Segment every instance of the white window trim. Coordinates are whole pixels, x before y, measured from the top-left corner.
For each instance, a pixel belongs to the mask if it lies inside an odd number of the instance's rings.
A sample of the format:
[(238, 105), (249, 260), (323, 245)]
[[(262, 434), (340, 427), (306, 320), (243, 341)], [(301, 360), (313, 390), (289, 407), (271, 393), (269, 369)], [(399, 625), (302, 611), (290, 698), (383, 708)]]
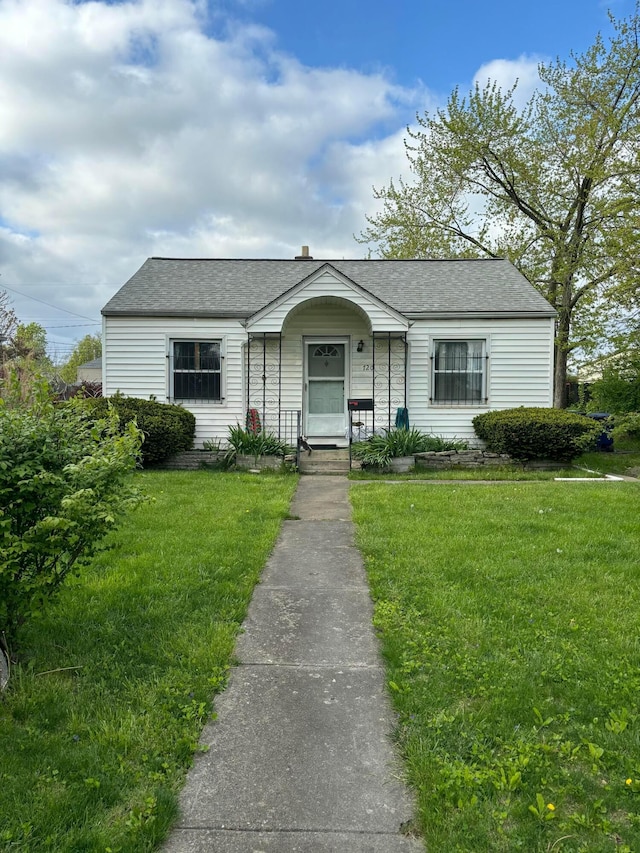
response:
[[(490, 336), (479, 334), (442, 334), (430, 336), (430, 356), (429, 363), (430, 367), (429, 382), (429, 406), (440, 409), (446, 408), (457, 409), (470, 409), (487, 408), (489, 404), (489, 395), (490, 347)], [(451, 342), (456, 343), (478, 341), (482, 343), (482, 387), (480, 401), (464, 401), (460, 402), (443, 400), (439, 401), (435, 399), (435, 365), (436, 345), (441, 342)]]
[[(200, 406), (222, 406), (226, 404), (226, 373), (225, 368), (226, 340), (225, 336), (198, 335), (188, 335), (167, 336), (166, 341), (167, 375), (167, 387), (168, 391), (167, 400), (171, 403), (187, 407)], [(218, 343), (220, 348), (220, 399), (214, 399), (176, 398), (174, 394), (174, 386), (173, 349), (175, 343)]]

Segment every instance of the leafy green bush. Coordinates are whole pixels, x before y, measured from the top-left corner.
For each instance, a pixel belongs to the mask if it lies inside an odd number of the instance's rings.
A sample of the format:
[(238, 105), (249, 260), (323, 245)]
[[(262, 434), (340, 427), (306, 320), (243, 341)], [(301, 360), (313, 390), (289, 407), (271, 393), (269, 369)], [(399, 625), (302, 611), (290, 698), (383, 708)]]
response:
[(236, 455), (244, 455), (257, 457), (267, 455), (284, 457), (287, 453), (293, 453), (293, 449), (286, 442), (279, 439), (273, 433), (265, 432), (255, 432), (247, 430), (237, 424), (233, 426), (229, 426), (228, 449), (225, 455), (225, 461), (229, 464), (234, 463)]
[(617, 362), (612, 366), (605, 367), (602, 378), (592, 383), (589, 387), (590, 396), (589, 409), (593, 411), (600, 411), (618, 413), (636, 412), (640, 411), (640, 355), (634, 354), (619, 357)]
[(487, 448), (492, 452), (508, 454), (515, 459), (523, 462), (534, 459), (548, 459), (556, 461), (569, 461), (589, 449), (595, 447), (595, 441), (602, 428), (598, 423), (584, 416), (563, 409), (522, 408), (488, 412), (475, 417), (472, 422), (477, 436), (486, 443)]
[(459, 440), (447, 440), (437, 436), (427, 434), (415, 428), (410, 429), (399, 428), (386, 431), (382, 434), (375, 434), (365, 442), (356, 443), (352, 447), (352, 453), (353, 457), (360, 460), (365, 466), (386, 467), (392, 458), (411, 456), (416, 453), (430, 451), (458, 450), (466, 449), (467, 443)]
[(56, 592), (70, 572), (94, 553), (100, 540), (116, 523), (117, 517), (143, 499), (128, 478), (136, 466), (142, 435), (131, 422), (122, 430), (114, 413), (100, 421), (88, 416), (83, 401), (75, 401), (63, 406), (55, 405), (41, 392), (32, 405), (12, 409), (0, 400), (0, 630), (11, 640), (17, 629)]
[(612, 420), (613, 422), (613, 436), (615, 440), (622, 440), (629, 439), (634, 442), (640, 442), (640, 412), (630, 412), (623, 414), (615, 415)]
[(87, 400), (88, 409), (98, 418), (104, 418), (111, 405), (120, 419), (123, 428), (134, 419), (144, 435), (142, 450), (142, 459), (144, 466), (160, 462), (172, 455), (192, 448), (195, 434), (195, 418), (193, 414), (180, 406), (160, 403), (156, 401), (115, 395), (109, 398)]

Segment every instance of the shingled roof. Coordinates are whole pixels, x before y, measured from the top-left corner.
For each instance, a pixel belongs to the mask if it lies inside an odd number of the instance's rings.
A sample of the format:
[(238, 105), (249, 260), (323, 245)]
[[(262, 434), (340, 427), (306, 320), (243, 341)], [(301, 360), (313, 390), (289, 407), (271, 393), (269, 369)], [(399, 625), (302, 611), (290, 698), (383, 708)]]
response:
[(176, 259), (152, 257), (146, 262), (103, 308), (102, 313), (107, 316), (186, 316), (247, 318), (325, 265), (333, 268), (403, 315), (412, 318), (448, 315), (485, 316), (516, 315), (554, 316), (556, 312), (510, 262), (501, 259), (455, 260), (328, 260), (309, 259), (283, 260), (257, 259)]

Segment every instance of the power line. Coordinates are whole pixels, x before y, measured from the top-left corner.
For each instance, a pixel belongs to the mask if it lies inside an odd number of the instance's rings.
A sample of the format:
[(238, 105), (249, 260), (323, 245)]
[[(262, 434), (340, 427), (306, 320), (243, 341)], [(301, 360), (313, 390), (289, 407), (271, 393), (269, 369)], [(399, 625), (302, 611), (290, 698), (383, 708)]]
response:
[(54, 305), (53, 304), (37, 298), (13, 288), (9, 287), (3, 283), (0, 286), (5, 289), (22, 296), (45, 305), (56, 310), (64, 312), (83, 319), (90, 320), (92, 324), (98, 324), (95, 318), (89, 318), (85, 315), (80, 314)]
[(88, 322), (80, 324), (61, 324), (51, 325), (47, 318), (26, 316), (26, 317), (21, 314), (20, 317), (20, 324), (24, 325), (32, 322), (37, 323), (47, 329), (66, 328), (87, 328), (91, 326), (101, 326), (101, 322)]
[(88, 325), (103, 325), (97, 321), (93, 323), (85, 324), (78, 324), (56, 325), (49, 325), (45, 323), (46, 327), (50, 329), (69, 328), (84, 328)]

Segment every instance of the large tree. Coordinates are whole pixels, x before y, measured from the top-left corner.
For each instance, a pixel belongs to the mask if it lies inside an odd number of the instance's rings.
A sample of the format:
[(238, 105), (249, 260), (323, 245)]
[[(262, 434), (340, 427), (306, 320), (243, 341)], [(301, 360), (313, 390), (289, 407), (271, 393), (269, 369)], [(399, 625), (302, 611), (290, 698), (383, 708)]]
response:
[(567, 358), (572, 349), (591, 342), (602, 329), (613, 294), (633, 291), (639, 243), (640, 105), (640, 15), (637, 9), (629, 19), (612, 20), (613, 34), (607, 45), (600, 35), (584, 54), (538, 66), (541, 84), (524, 108), (517, 107), (516, 86), (504, 92), (494, 83), (475, 87), (466, 98), (455, 89), (445, 109), (418, 117), (417, 130), (410, 129), (406, 147), (412, 177), (374, 191), (383, 204), (381, 212), (370, 219), (360, 241), (376, 243), (383, 258), (507, 256), (557, 309), (554, 405), (566, 405)]

